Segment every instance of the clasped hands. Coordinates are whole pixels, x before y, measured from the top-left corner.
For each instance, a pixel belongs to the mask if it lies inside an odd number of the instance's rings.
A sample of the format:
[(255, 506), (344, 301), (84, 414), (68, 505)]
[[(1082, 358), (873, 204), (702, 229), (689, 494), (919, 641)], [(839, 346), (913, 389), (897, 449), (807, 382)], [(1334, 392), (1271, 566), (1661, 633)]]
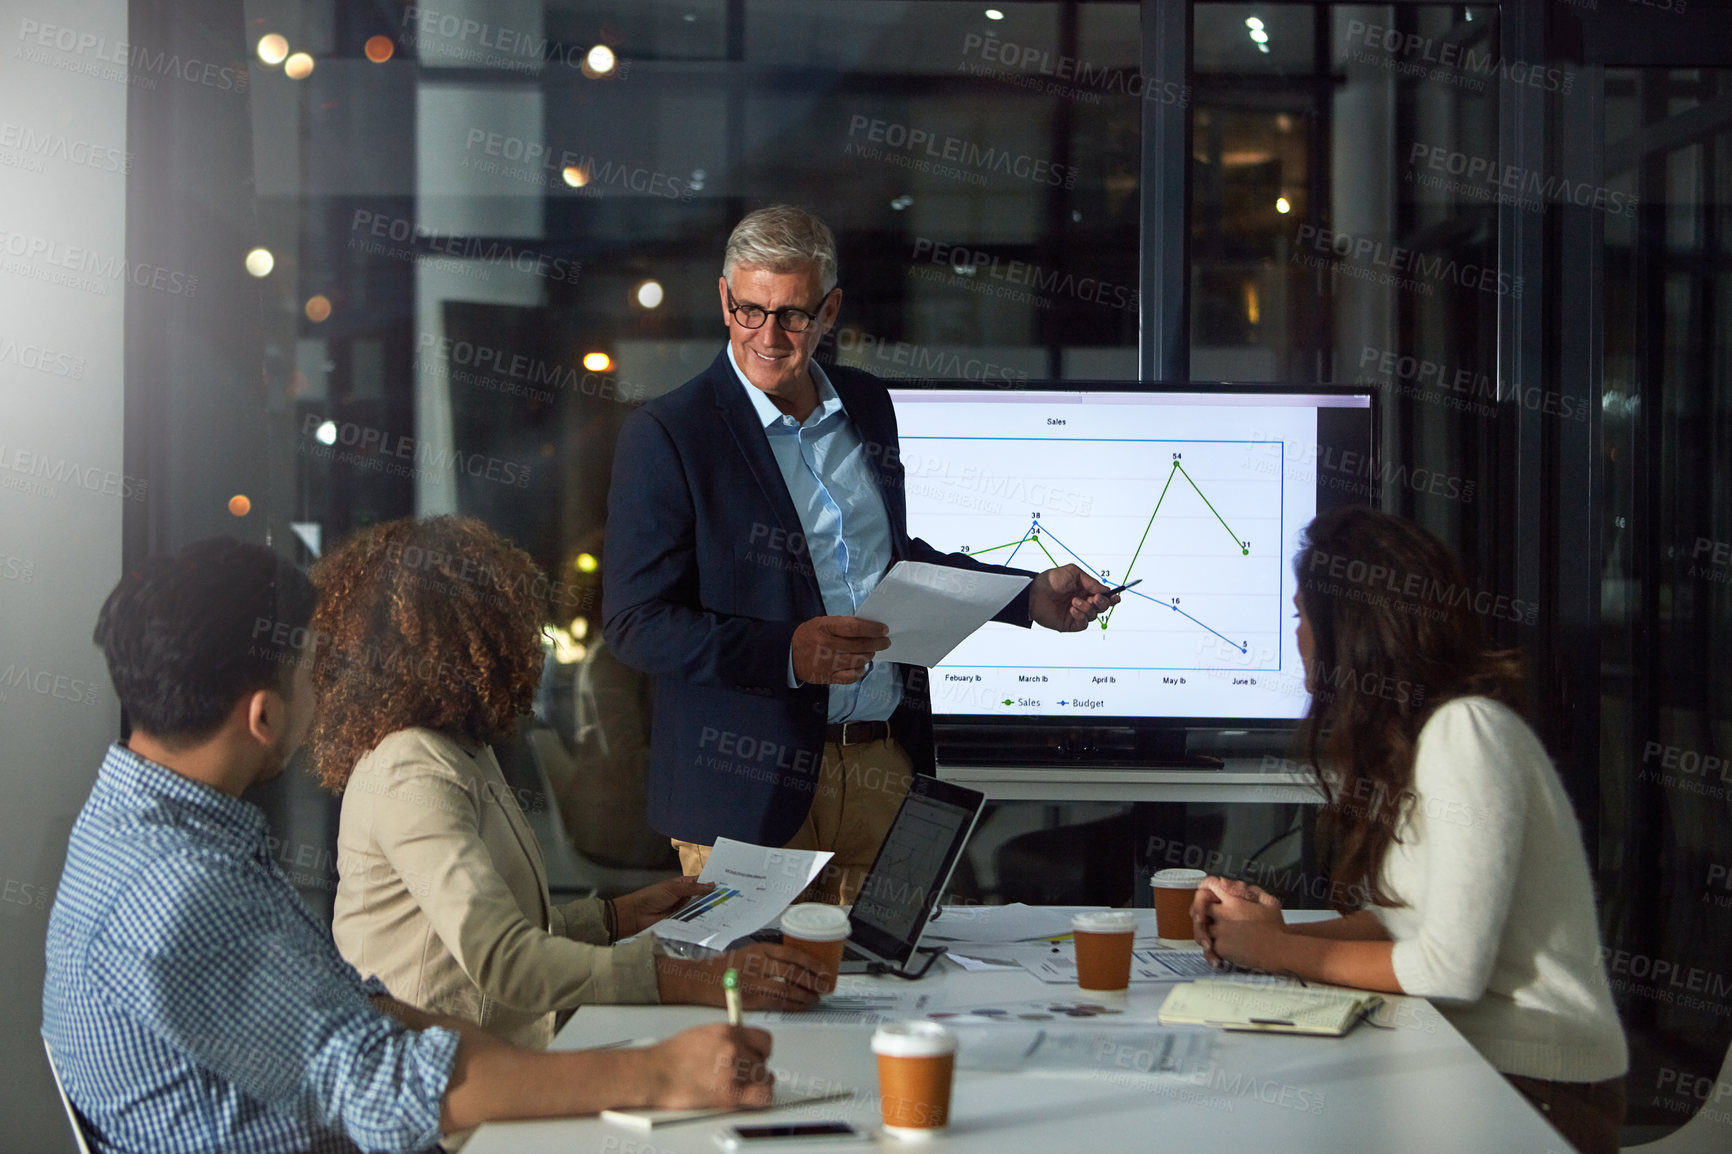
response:
[(1196, 941), (1203, 946), (1206, 959), (1215, 966), (1225, 962), (1252, 969), (1278, 971), (1281, 939), (1286, 935), (1280, 900), (1258, 887), (1242, 881), (1209, 876), (1200, 883), (1190, 910)]
[[(792, 641), (793, 672), (798, 681), (809, 684), (852, 684), (864, 678), (875, 654), (889, 647), (887, 625), (852, 616), (822, 616), (805, 621), (796, 628)], [(1029, 601), (1032, 622), (1062, 633), (1082, 630), (1121, 598), (1108, 595), (1109, 588), (1073, 564), (1051, 568), (1039, 574), (1031, 583)]]

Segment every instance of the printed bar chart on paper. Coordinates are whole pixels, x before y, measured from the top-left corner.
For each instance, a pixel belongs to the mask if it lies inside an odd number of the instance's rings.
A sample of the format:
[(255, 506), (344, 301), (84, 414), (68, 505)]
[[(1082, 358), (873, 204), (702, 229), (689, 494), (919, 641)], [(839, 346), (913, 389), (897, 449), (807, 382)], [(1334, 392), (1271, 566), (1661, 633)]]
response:
[(648, 928), (660, 938), (719, 949), (770, 924), (816, 876), (833, 855), (828, 851), (804, 851), (754, 845), (719, 837), (698, 880), (715, 883), (715, 888)]
[(1125, 716), (1167, 713), (1222, 717), (1299, 715), (1305, 699), (1292, 640), (1292, 558), (1300, 530), (1315, 512), (1315, 483), (1289, 484), (1289, 444), (1315, 444), (1315, 417), (1297, 406), (1244, 407), (1113, 404), (1053, 406), (1024, 402), (954, 410), (940, 402), (899, 406), (910, 532), (939, 549), (1033, 572), (1072, 563), (1109, 586), (1141, 582), (1084, 632), (1072, 635), (991, 623), (961, 643), (933, 673), (934, 708), (943, 713)]
[(669, 920), (680, 922), (692, 922), (711, 910), (721, 906), (733, 898), (740, 896), (740, 891), (736, 889), (720, 887), (673, 914), (669, 916)]

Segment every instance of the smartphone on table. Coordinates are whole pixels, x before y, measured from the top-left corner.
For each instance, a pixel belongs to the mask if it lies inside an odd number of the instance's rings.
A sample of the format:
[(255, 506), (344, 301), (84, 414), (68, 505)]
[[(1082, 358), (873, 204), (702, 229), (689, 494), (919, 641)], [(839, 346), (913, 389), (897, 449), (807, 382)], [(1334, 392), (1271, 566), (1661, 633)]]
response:
[(872, 1140), (872, 1135), (845, 1122), (834, 1121), (795, 1122), (734, 1126), (717, 1135), (716, 1140), (724, 1150), (747, 1152), (762, 1149), (773, 1149), (785, 1143), (838, 1145), (867, 1143)]

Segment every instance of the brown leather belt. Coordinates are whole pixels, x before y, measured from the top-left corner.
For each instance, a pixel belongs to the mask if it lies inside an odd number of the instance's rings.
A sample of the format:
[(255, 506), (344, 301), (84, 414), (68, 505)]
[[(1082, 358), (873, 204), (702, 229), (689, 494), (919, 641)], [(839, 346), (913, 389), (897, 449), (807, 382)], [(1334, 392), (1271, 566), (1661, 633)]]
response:
[(887, 721), (878, 721), (859, 721), (828, 724), (825, 731), (825, 742), (846, 746), (862, 744), (884, 740), (890, 734)]

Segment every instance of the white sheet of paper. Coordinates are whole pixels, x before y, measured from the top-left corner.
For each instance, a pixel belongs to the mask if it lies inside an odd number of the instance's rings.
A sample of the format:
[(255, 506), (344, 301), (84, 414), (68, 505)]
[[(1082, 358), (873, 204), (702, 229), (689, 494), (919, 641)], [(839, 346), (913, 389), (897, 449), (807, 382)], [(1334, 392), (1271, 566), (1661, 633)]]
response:
[[(928, 924), (922, 940), (977, 943), (1001, 943), (1064, 935), (1071, 932), (1071, 908), (1037, 908), (1020, 903), (1001, 905), (946, 906), (940, 916)], [(964, 951), (977, 954), (981, 951)]]
[(983, 572), (921, 562), (902, 561), (895, 564), (856, 611), (855, 616), (888, 625), (890, 646), (878, 654), (878, 659), (923, 666), (938, 665), (953, 649), (1005, 607), (1031, 580), (1027, 577)]
[(1006, 1071), (1018, 1070), (1063, 1075), (1137, 1074), (1179, 1076), (1194, 1075), (1206, 1069), (1218, 1035), (1215, 1031), (1191, 1030), (1141, 1023), (1098, 1029), (1059, 1025), (1039, 1028), (1020, 1023), (1008, 1026), (972, 1026), (952, 1021), (946, 1024), (959, 1039), (956, 1069)]
[[(1139, 943), (1134, 946), (1129, 981), (1133, 983), (1178, 983), (1205, 977), (1218, 978), (1229, 976), (1253, 984), (1285, 984), (1287, 980), (1276, 976), (1213, 969), (1207, 963), (1201, 950), (1175, 949)], [(1062, 943), (1055, 949), (1043, 943), (1033, 946), (1027, 944), (993, 947), (991, 954), (994, 959), (1018, 962), (1027, 972), (1047, 984), (1076, 987), (1078, 974), (1073, 943)], [(1159, 962), (1161, 958), (1174, 959), (1180, 968), (1176, 970)]]
[(973, 957), (948, 950), (945, 956), (946, 960), (954, 963), (964, 970), (970, 972), (989, 972), (999, 970), (1021, 970), (1021, 965), (1006, 961)]
[(843, 975), (838, 980), (837, 989), (806, 1010), (794, 1012), (767, 1011), (748, 1014), (750, 1024), (782, 1026), (855, 1024), (869, 1025), (896, 1018), (919, 1017), (943, 1004), (942, 988), (901, 982), (892, 987), (883, 980), (863, 975)]
[(688, 942), (716, 950), (771, 924), (818, 874), (833, 855), (830, 851), (805, 851), (760, 846), (719, 837), (698, 880), (716, 883), (716, 889), (647, 928), (663, 939)]
[[(1025, 951), (1020, 953), (1017, 960), (1032, 975), (1049, 984), (1076, 986), (1078, 976), (1074, 946), (1065, 944), (1055, 953), (1049, 949), (1045, 952)], [(1130, 979), (1132, 983), (1185, 981), (1197, 976), (1214, 976), (1213, 972), (1205, 970), (1202, 974), (1182, 975), (1171, 971), (1157, 962), (1155, 956), (1157, 951), (1149, 949), (1135, 949), (1133, 953), (1133, 961)], [(1203, 956), (1199, 950), (1193, 956), (1199, 960)], [(1170, 953), (1177, 951), (1160, 951)]]

